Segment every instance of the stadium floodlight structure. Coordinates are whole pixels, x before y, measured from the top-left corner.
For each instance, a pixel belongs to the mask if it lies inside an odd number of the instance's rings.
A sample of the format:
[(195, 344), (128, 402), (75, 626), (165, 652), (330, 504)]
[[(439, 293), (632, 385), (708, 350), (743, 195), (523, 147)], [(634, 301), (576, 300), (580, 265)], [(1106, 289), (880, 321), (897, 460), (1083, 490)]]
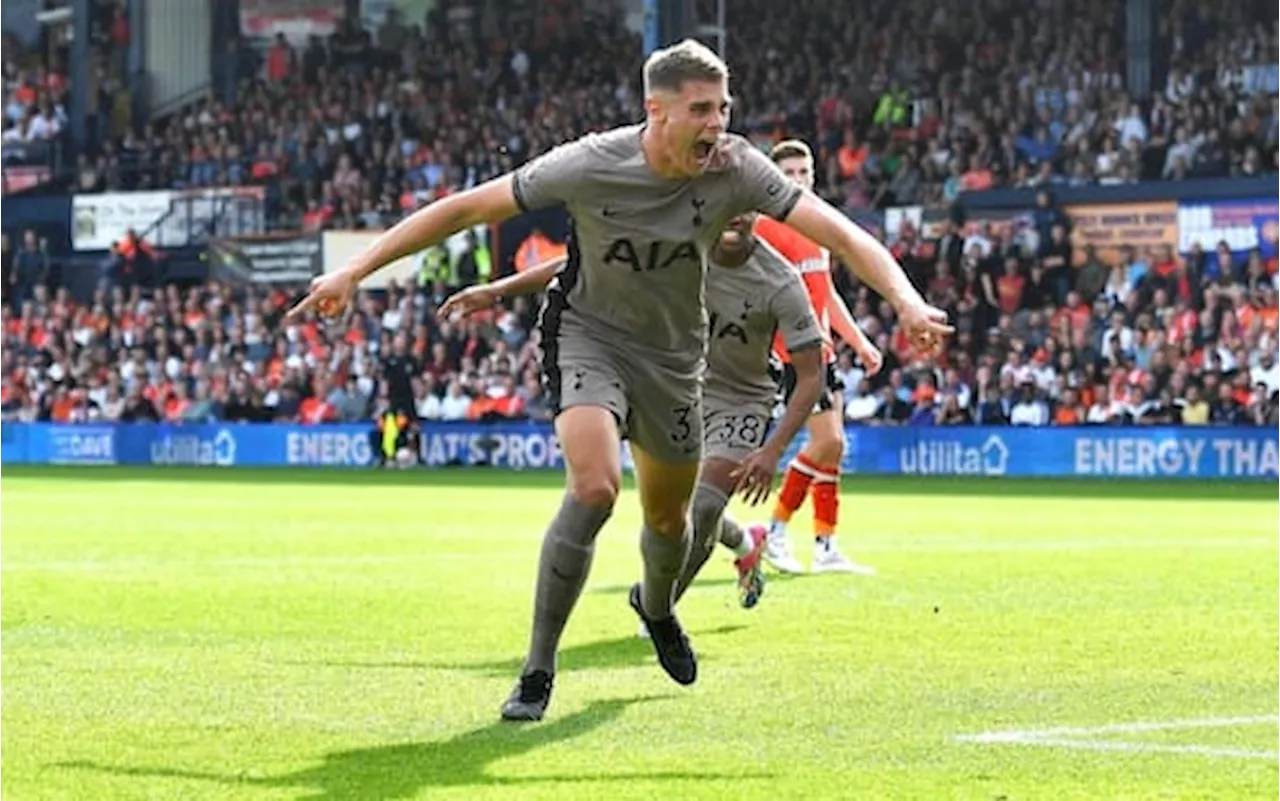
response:
[[(722, 59), (727, 59), (726, 48), (726, 0), (715, 0), (714, 22), (696, 20), (693, 33), (695, 37), (712, 47)], [(698, 13), (695, 5), (694, 14)]]
[(714, 11), (707, 9), (711, 18), (705, 18), (697, 0), (644, 0), (645, 54), (660, 47), (667, 46), (686, 38), (696, 38), (719, 54), (722, 59), (726, 57), (726, 0), (714, 0)]

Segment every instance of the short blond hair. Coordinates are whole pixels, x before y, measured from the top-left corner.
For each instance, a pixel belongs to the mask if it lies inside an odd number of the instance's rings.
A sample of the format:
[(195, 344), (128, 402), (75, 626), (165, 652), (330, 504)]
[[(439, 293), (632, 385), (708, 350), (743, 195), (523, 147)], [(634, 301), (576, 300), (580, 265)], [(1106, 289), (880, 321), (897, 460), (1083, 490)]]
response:
[(645, 98), (655, 91), (680, 92), (686, 82), (710, 82), (727, 81), (729, 74), (728, 65), (712, 50), (694, 39), (686, 39), (678, 43), (655, 51), (646, 59), (643, 69), (643, 86)]
[(770, 158), (775, 164), (790, 158), (803, 158), (809, 161), (813, 161), (813, 154), (811, 149), (804, 141), (797, 139), (788, 139), (779, 142), (773, 146), (770, 152)]

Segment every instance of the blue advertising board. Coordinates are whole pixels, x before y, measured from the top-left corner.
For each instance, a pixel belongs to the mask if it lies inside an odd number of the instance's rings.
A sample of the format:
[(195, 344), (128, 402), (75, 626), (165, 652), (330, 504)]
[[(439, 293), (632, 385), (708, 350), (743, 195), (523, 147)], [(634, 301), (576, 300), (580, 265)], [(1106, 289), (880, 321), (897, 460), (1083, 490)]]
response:
[(1277, 235), (1280, 228), (1280, 204), (1274, 196), (1268, 198), (1203, 201), (1178, 201), (1179, 251), (1184, 255), (1198, 242), (1205, 252), (1212, 252), (1220, 241), (1225, 241), (1238, 260), (1254, 248), (1259, 248), (1265, 261), (1277, 256)]
[[(912, 427), (876, 428), (850, 426), (844, 468), (847, 473), (886, 475), (1005, 476), (1276, 480), (1280, 458), (1280, 435), (1275, 429), (1178, 427), (1105, 428)], [(368, 427), (356, 425), (310, 426), (286, 425), (110, 425), (4, 424), (0, 429), (0, 461), (4, 464), (156, 465), (320, 467), (368, 468), (376, 456)], [(486, 425), (467, 423), (428, 424), (423, 431), (421, 454), (428, 467), (487, 465), (507, 470), (562, 469), (563, 459), (551, 426), (542, 423), (517, 422)]]

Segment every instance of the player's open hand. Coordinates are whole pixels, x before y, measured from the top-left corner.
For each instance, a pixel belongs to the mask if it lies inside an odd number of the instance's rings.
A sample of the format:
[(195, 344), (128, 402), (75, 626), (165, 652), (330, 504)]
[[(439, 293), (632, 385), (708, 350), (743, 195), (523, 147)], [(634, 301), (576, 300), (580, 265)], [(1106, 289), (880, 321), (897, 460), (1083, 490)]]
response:
[(764, 447), (753, 451), (729, 476), (734, 482), (734, 494), (740, 494), (747, 503), (754, 506), (766, 500), (771, 492), (781, 454), (770, 448)]
[(883, 355), (877, 347), (869, 342), (864, 345), (856, 349), (856, 355), (863, 366), (867, 377), (872, 377), (879, 373), (883, 366), (884, 360)]
[(355, 295), (357, 283), (355, 275), (345, 270), (340, 270), (313, 278), (308, 294), (288, 312), (287, 319), (293, 321), (300, 319), (309, 311), (313, 311), (323, 317), (332, 318), (339, 317), (345, 310)]
[(936, 351), (945, 337), (954, 332), (954, 328), (947, 323), (947, 315), (945, 311), (929, 305), (921, 299), (912, 303), (899, 310), (899, 324), (904, 327), (911, 342), (917, 349), (930, 354)]
[(498, 300), (498, 294), (486, 285), (473, 285), (453, 294), (442, 303), (438, 310), (438, 318), (447, 319), (454, 315), (464, 317), (474, 313), (492, 308)]

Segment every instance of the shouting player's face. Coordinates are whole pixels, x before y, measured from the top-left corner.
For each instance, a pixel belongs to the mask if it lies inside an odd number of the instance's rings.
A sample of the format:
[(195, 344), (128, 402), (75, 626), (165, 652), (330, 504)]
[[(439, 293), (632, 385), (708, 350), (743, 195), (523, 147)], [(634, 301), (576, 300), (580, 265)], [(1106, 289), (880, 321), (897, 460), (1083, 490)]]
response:
[(725, 81), (686, 81), (679, 93), (663, 93), (651, 111), (653, 120), (661, 131), (669, 162), (674, 169), (685, 175), (694, 176), (702, 174), (712, 163), (716, 154), (716, 145), (728, 127), (731, 102)]
[(812, 159), (802, 156), (791, 156), (777, 161), (778, 168), (789, 178), (807, 190), (812, 190), (815, 181), (814, 172), (814, 164)]

